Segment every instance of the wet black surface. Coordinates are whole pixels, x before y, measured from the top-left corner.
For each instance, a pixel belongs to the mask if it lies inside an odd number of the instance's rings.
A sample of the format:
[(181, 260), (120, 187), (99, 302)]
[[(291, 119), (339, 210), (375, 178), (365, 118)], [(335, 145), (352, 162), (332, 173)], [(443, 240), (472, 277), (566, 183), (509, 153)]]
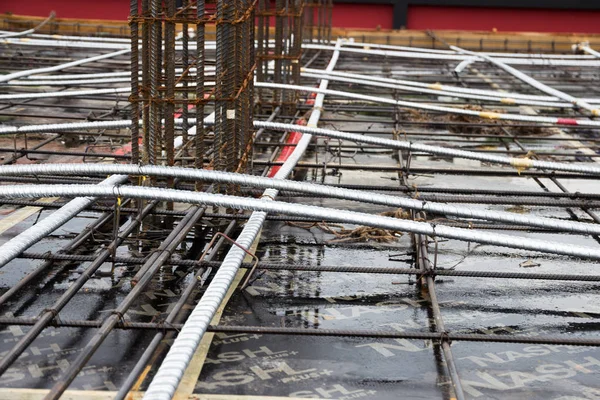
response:
[[(297, 338), (289, 336), (220, 335), (209, 351), (209, 361), (196, 388), (197, 392), (269, 395), (332, 398), (448, 398), (448, 381), (439, 348), (428, 341), (337, 338)], [(297, 272), (267, 272), (243, 294), (233, 297), (221, 322), (226, 324), (315, 328), (364, 329), (427, 332), (431, 327), (427, 292), (415, 284), (413, 277), (386, 275)], [(581, 292), (595, 292), (595, 285), (461, 278), (437, 279), (438, 294), (446, 328), (451, 332), (502, 334), (585, 336), (597, 333), (595, 295)], [(597, 349), (565, 346), (456, 343), (452, 347), (466, 392), (470, 398), (559, 398), (577, 393), (593, 393), (600, 370), (600, 353)], [(267, 245), (262, 259), (279, 262), (294, 261), (295, 256), (325, 265), (351, 265), (358, 257), (366, 265), (380, 266), (391, 265), (410, 267), (412, 263), (389, 261), (390, 256), (407, 253), (411, 248), (402, 239), (395, 245), (375, 250), (359, 246), (321, 246), (313, 253), (297, 245), (276, 246)], [(472, 251), (461, 265), (460, 269), (471, 270), (474, 261), (479, 270), (492, 270), (497, 267), (492, 260), (507, 267), (501, 270), (519, 270), (508, 265), (506, 251), (501, 255), (490, 251)], [(443, 244), (438, 257), (439, 266), (456, 263), (456, 256)], [(568, 260), (536, 259), (544, 265)], [(456, 247), (464, 249), (464, 244), (457, 242)]]
[[(27, 350), (0, 379), (0, 387), (27, 388), (50, 388), (81, 352), (95, 333), (95, 329), (47, 327), (37, 338)], [(116, 390), (123, 382), (157, 331), (129, 330), (114, 330), (107, 338), (72, 384), (70, 388), (89, 390)], [(102, 320), (111, 314), (131, 289), (130, 280), (136, 272), (136, 268), (116, 263), (114, 273), (110, 274), (112, 263), (106, 262), (98, 270), (104, 273), (95, 275), (67, 304), (60, 314), (58, 320)], [(52, 268), (39, 284), (20, 292), (4, 306), (6, 316), (36, 317), (52, 306), (90, 263), (86, 262)], [(176, 267), (164, 266), (126, 315), (127, 320), (144, 322), (161, 321), (163, 313), (168, 313), (177, 300), (182, 290), (189, 282), (187, 271), (179, 271)], [(32, 252), (56, 251), (85, 226), (93, 221), (91, 213), (89, 218), (75, 218), (56, 231), (49, 237), (31, 247)], [(39, 266), (44, 261), (17, 259), (3, 268), (0, 280), (4, 292), (29, 272)], [(4, 354), (27, 333), (29, 326), (12, 326), (0, 330), (0, 357)], [(118, 249), (117, 256), (133, 256), (130, 246), (125, 245)], [(10, 232), (16, 234), (35, 221), (35, 215)], [(113, 234), (109, 231), (95, 233), (97, 241)], [(190, 245), (186, 243), (185, 248), (189, 250)], [(179, 253), (186, 254), (181, 247)]]

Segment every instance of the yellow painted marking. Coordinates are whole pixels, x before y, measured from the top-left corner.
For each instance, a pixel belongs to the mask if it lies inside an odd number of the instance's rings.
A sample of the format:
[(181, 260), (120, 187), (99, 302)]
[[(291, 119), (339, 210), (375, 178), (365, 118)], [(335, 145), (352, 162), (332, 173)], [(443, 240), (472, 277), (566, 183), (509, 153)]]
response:
[[(49, 393), (49, 390), (45, 389), (27, 389), (3, 388), (0, 391), (0, 400), (42, 400), (45, 395)], [(61, 400), (78, 400), (82, 399), (91, 400), (112, 400), (116, 394), (116, 392), (104, 391), (98, 391), (68, 390), (61, 396)]]
[(147, 365), (142, 372), (133, 386), (130, 392), (130, 394), (133, 390), (133, 392), (138, 391), (150, 370), (151, 370), (151, 365)]
[(515, 99), (511, 98), (502, 98), (501, 101), (501, 103), (508, 104), (514, 104), (516, 103)]
[[(6, 217), (0, 220), (0, 234), (10, 229), (19, 223), (23, 221), (29, 217), (42, 210), (42, 207), (38, 207), (28, 206), (15, 211)], [(47, 203), (51, 203), (57, 200), (57, 197), (53, 197), (51, 198), (43, 198), (37, 201)]]
[(510, 162), (511, 166), (515, 167), (519, 175), (522, 171), (523, 171), (533, 166), (533, 161), (527, 158), (511, 158)]
[(488, 119), (498, 119), (500, 116), (500, 114), (492, 112), (480, 112), (479, 115), (480, 117)]
[(436, 84), (432, 84), (428, 86), (428, 88), (436, 90), (443, 90), (443, 88), (441, 84), (437, 83)]
[[(173, 398), (175, 400), (186, 400), (193, 392), (200, 375), (208, 352), (215, 333), (207, 332), (202, 338), (200, 343), (189, 364), (177, 389)], [(211, 322), (211, 325), (218, 325), (227, 304), (236, 289), (246, 273), (246, 269), (241, 268), (237, 273), (232, 284), (229, 289), (224, 299), (221, 303)], [(257, 236), (257, 238), (250, 247), (249, 252), (254, 254), (257, 248), (262, 230)], [(243, 262), (252, 262), (253, 258), (246, 254)]]

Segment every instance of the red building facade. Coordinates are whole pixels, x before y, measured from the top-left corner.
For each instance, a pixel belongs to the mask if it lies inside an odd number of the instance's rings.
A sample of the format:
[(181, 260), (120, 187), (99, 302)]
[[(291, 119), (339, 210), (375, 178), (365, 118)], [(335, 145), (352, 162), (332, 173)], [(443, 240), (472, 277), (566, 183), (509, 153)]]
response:
[[(600, 33), (600, 0), (581, 0), (577, 1), (555, 0), (342, 0), (338, 1), (334, 0), (333, 27), (371, 29), (423, 29), (482, 30), (547, 32)], [(9, 12), (20, 15), (46, 16), (54, 9), (58, 18), (125, 20), (129, 12), (129, 1), (125, 0), (82, 1), (74, 0), (1, 0), (0, 5), (0, 13)]]

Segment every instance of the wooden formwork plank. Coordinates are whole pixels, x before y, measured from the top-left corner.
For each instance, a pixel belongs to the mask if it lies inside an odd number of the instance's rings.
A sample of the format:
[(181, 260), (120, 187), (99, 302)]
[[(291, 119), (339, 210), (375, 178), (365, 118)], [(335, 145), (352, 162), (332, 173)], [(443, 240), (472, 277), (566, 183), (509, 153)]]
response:
[[(42, 210), (42, 207), (27, 206), (19, 209), (13, 212), (6, 217), (0, 220), (0, 234), (10, 229), (26, 219)], [(50, 203), (54, 202), (59, 198), (53, 197), (51, 198), (43, 198), (38, 200), (39, 202)]]
[[(184, 399), (187, 400), (299, 400), (301, 398), (272, 396), (257, 396), (239, 395), (217, 394), (191, 394)], [(0, 400), (42, 400), (49, 390), (45, 389), (29, 389), (7, 388), (0, 388)], [(68, 390), (61, 396), (61, 400), (113, 400), (117, 393), (114, 391)], [(134, 392), (129, 399), (132, 400), (141, 400), (145, 392)]]

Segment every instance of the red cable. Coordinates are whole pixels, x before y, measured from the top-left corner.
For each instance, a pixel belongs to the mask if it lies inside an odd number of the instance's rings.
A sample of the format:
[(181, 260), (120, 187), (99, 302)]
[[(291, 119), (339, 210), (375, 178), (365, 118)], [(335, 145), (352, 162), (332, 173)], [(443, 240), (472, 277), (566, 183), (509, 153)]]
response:
[[(275, 162), (285, 162), (293, 152), (296, 146), (284, 146)], [(288, 145), (296, 145), (300, 140), (303, 135), (301, 132), (292, 131), (287, 138), (286, 143)], [(281, 166), (274, 166), (269, 172), (268, 177), (274, 177), (277, 172), (279, 171)], [(300, 119), (296, 121), (296, 125), (305, 125), (306, 121), (304, 119)]]

